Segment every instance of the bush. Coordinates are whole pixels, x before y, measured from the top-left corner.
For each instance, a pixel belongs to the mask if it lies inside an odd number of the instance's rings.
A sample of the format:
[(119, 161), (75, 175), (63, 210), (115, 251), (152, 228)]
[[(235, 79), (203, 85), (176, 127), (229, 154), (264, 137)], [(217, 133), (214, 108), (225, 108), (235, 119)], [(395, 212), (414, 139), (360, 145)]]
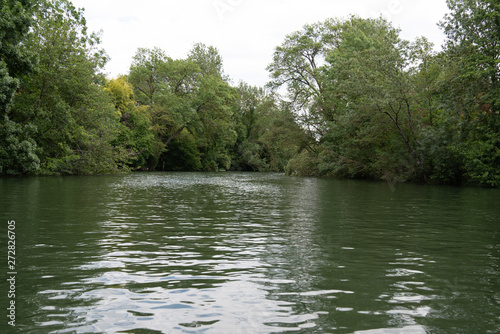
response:
[(318, 166), (318, 157), (314, 152), (310, 152), (304, 149), (300, 154), (297, 155), (289, 161), (285, 169), (285, 174), (292, 176), (320, 176), (320, 172)]

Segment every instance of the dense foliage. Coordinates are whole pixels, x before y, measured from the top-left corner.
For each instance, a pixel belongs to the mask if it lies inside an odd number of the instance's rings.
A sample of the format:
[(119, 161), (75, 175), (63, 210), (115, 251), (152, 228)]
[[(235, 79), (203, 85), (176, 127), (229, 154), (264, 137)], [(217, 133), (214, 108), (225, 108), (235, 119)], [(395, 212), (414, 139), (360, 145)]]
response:
[(32, 52), (26, 48), (22, 48), (21, 44), (24, 35), (28, 32), (32, 22), (33, 8), (37, 2), (28, 0), (22, 1), (0, 0), (0, 174), (9, 175), (23, 173), (35, 172), (39, 167), (40, 162), (35, 153), (36, 143), (29, 137), (34, 128), (29, 125), (19, 124), (11, 120), (9, 114), (15, 92), (19, 87), (19, 78), (31, 72), (36, 61)]
[(431, 44), (423, 37), (411, 42), (400, 39), (398, 30), (382, 19), (364, 19), (353, 16), (346, 20), (330, 20), (312, 25), (305, 26), (303, 30), (287, 36), (283, 44), (276, 49), (273, 61), (269, 68), (273, 78), (270, 87), (286, 87), (287, 101), (296, 116), (297, 121), (310, 137), (310, 144), (291, 160), (287, 168), (289, 174), (334, 176), (420, 182), (427, 183), (500, 185), (499, 70), (500, 16), (498, 2), (469, 0), (448, 0), (451, 13), (440, 23), (448, 37), (443, 52), (435, 53)]
[(437, 54), (425, 36), (409, 42), (400, 38), (399, 30), (383, 19), (365, 19), (355, 16), (315, 23), (289, 35), (275, 51), (269, 70), (272, 79), (266, 88), (252, 87), (244, 83), (234, 86), (224, 72), (222, 58), (216, 48), (196, 43), (185, 59), (173, 59), (159, 48), (139, 49), (132, 60), (129, 75), (108, 79), (102, 73), (108, 57), (100, 45), (99, 34), (88, 33), (83, 11), (74, 7), (69, 0), (0, 0), (0, 175), (61, 174), (101, 174), (139, 169), (154, 170), (207, 170), (284, 171), (292, 175), (305, 175), (378, 179), (394, 182), (414, 181), (425, 183), (500, 185), (500, 91), (499, 82), (500, 6), (497, 1), (475, 0), (448, 0), (450, 12), (440, 24), (447, 36), (443, 50)]

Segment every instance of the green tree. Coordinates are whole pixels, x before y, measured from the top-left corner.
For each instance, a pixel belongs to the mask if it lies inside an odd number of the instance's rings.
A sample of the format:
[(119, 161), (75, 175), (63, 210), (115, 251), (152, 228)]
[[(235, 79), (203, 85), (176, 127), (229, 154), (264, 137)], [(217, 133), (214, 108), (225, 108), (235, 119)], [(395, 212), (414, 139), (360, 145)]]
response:
[(357, 174), (356, 168), (365, 176), (404, 179), (416, 177), (424, 182), (424, 157), (420, 149), (419, 130), (421, 117), (418, 100), (415, 95), (414, 72), (413, 68), (418, 55), (425, 54), (422, 50), (422, 46), (428, 47), (424, 39), (413, 45), (400, 39), (398, 30), (394, 29), (387, 21), (380, 19), (373, 20), (352, 17), (343, 25), (340, 37), (341, 41), (336, 49), (331, 52), (327, 60), (329, 64), (326, 70), (332, 90), (341, 96), (342, 106), (338, 108), (338, 116), (332, 124), (333, 137), (343, 133), (339, 150), (332, 150), (332, 158), (347, 165), (351, 173)]
[(116, 140), (113, 141), (113, 146), (126, 148), (131, 155), (131, 160), (127, 163), (134, 168), (141, 168), (147, 164), (147, 161), (153, 152), (154, 144), (154, 134), (151, 128), (152, 124), (148, 112), (148, 108), (143, 106), (136, 106), (132, 85), (128, 81), (127, 76), (122, 76), (108, 81), (104, 90), (109, 94), (114, 105), (116, 113), (120, 118), (120, 128)]
[(322, 23), (305, 26), (303, 30), (287, 36), (283, 45), (276, 49), (273, 62), (269, 67), (273, 79), (270, 85), (274, 87), (286, 86), (288, 107), (295, 113), (298, 124), (309, 133), (309, 140), (304, 140), (302, 147), (306, 150), (291, 161), (290, 170), (294, 173), (303, 173), (310, 169), (312, 174), (337, 176), (381, 178), (395, 180), (418, 179), (425, 182), (425, 164), (420, 135), (424, 117), (432, 118), (432, 112), (434, 88), (439, 72), (433, 65), (432, 45), (423, 37), (412, 44), (399, 38), (399, 31), (382, 19), (364, 19), (354, 16), (344, 20), (327, 20)]
[(201, 73), (206, 76), (213, 76), (218, 78), (227, 81), (224, 74), (223, 67), (223, 61), (221, 56), (219, 52), (216, 48), (212, 46), (208, 46), (202, 43), (196, 43), (190, 51), (188, 55), (188, 59), (194, 61), (200, 68)]
[(459, 168), (455, 168), (455, 179), (465, 182), (469, 182), (496, 186), (500, 185), (500, 70), (499, 62), (500, 58), (500, 5), (498, 1), (476, 0), (447, 0), (450, 12), (440, 24), (448, 37), (445, 46), (444, 56), (446, 60), (444, 64), (445, 74), (442, 81), (441, 98), (446, 114), (442, 116), (444, 124), (454, 123), (457, 134), (452, 142), (447, 144), (448, 151), (453, 152)]
[(34, 54), (22, 46), (22, 42), (32, 23), (33, 8), (38, 1), (22, 0), (1, 0), (0, 3), (0, 116), (3, 117), (6, 113), (19, 84), (18, 78), (32, 70), (35, 63), (34, 58)]
[(174, 60), (169, 57), (160, 49), (139, 49), (131, 67), (129, 78), (136, 91), (138, 102), (149, 107), (156, 138), (156, 145), (152, 167), (154, 168), (160, 164), (162, 154), (168, 149), (171, 142), (179, 137), (185, 129), (195, 138), (197, 148), (201, 155), (203, 169), (210, 170), (229, 167), (230, 161), (228, 150), (234, 142), (236, 135), (233, 128), (231, 104), (234, 97), (234, 91), (222, 77), (220, 57), (214, 54), (216, 49), (197, 44), (188, 58), (184, 60)]
[(237, 98), (234, 105), (234, 115), (236, 127), (237, 137), (233, 153), (232, 169), (239, 170), (257, 170), (261, 171), (269, 169), (269, 165), (264, 156), (264, 150), (258, 141), (261, 135), (257, 125), (258, 117), (258, 109), (265, 94), (263, 89), (251, 86), (242, 82), (237, 88)]
[(21, 124), (12, 121), (5, 115), (0, 125), (0, 175), (20, 175), (33, 173), (39, 170), (40, 166), (40, 160), (38, 156), (39, 150), (37, 143), (32, 139), (33, 134), (36, 130), (36, 126)]
[(132, 85), (128, 81), (127, 77), (122, 75), (115, 79), (108, 80), (106, 85), (105, 90), (110, 95), (112, 103), (114, 104), (117, 115), (121, 116), (125, 113), (134, 108), (135, 104), (135, 99)]
[(104, 76), (100, 73), (107, 59), (103, 50), (99, 48), (99, 36), (87, 32), (83, 10), (77, 9), (67, 0), (58, 1), (42, 1), (37, 9), (33, 26), (24, 43), (27, 48), (39, 56), (39, 62), (35, 72), (22, 78), (20, 89), (11, 112), (11, 119), (20, 124), (30, 124), (36, 126), (36, 132), (31, 136), (40, 148), (41, 173), (88, 174), (113, 172), (119, 170), (123, 163), (127, 158), (127, 152), (111, 144), (119, 131), (119, 121), (109, 97), (104, 90)]
[(21, 0), (17, 1), (9, 0), (0, 0), (0, 7), (0, 175), (15, 175), (29, 173), (38, 170), (40, 161), (37, 155), (38, 151), (36, 143), (31, 137), (36, 128), (29, 125), (19, 124), (11, 120), (9, 113), (14, 95), (19, 86), (19, 77), (31, 72), (36, 63), (34, 53), (24, 47), (22, 42), (32, 23), (33, 9), (38, 1)]
[(484, 99), (494, 103), (498, 108), (499, 99), (500, 69), (499, 65), (500, 59), (500, 3), (495, 0), (446, 0), (451, 13), (446, 15), (441, 25), (447, 36), (446, 49), (450, 56), (461, 65), (461, 75), (465, 78), (472, 78), (483, 83), (478, 89), (482, 90), (486, 89)]
[(265, 171), (284, 171), (289, 161), (296, 153), (305, 134), (296, 123), (292, 113), (288, 110), (279, 106), (275, 96), (266, 92), (264, 89), (241, 83), (237, 88), (238, 94), (234, 112), (238, 136), (233, 155), (233, 169), (242, 170)]
[(287, 88), (287, 100), (290, 108), (296, 115), (303, 126), (314, 135), (323, 135), (326, 130), (326, 122), (332, 119), (335, 111), (335, 100), (328, 90), (323, 73), (325, 60), (330, 51), (336, 47), (338, 40), (340, 21), (334, 20), (325, 20), (327, 21), (306, 26), (301, 30), (288, 35), (282, 45), (277, 47), (274, 53), (272, 62), (267, 69), (270, 73), (272, 78), (269, 87), (276, 90), (282, 87)]
[(185, 129), (173, 140), (172, 140), (167, 151), (163, 155), (162, 170), (177, 171), (197, 171), (202, 170), (201, 154), (197, 147), (196, 140), (192, 134)]

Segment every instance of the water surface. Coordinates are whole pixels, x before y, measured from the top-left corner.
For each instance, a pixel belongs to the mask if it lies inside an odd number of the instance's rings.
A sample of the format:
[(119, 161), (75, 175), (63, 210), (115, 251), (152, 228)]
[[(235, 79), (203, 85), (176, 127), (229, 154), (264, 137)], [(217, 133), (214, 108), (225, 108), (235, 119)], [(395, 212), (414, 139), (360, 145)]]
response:
[[(126, 176), (29, 178), (25, 179), (0, 179), (0, 200), (2, 210), (1, 241), (6, 246), (7, 220), (16, 220), (17, 270), (16, 293), (17, 315), (15, 333), (352, 333), (367, 334), (390, 333), (500, 333), (500, 191), (490, 189), (443, 187), (286, 177), (280, 174), (234, 173), (135, 173)], [(2, 280), (1, 302), (3, 310), (8, 304), (6, 282)], [(0, 328), (9, 328), (5, 319)], [(6, 277), (5, 262), (1, 268)]]

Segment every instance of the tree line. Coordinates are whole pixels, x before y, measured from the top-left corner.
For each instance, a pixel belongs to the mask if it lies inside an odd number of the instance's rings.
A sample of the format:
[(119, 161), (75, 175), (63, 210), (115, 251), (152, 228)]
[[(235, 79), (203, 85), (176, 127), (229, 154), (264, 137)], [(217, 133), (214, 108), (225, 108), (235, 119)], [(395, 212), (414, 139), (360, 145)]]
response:
[(269, 67), (270, 81), (265, 87), (255, 87), (242, 83), (234, 86), (224, 72), (222, 58), (216, 48), (199, 43), (194, 45), (185, 59), (173, 59), (159, 48), (137, 50), (127, 74), (110, 80), (102, 72), (108, 59), (97, 34), (88, 32), (83, 10), (74, 7), (69, 0), (0, 0), (0, 175), (102, 174), (138, 170), (231, 170), (280, 171), (292, 175), (378, 179), (394, 182), (414, 181), (423, 183), (500, 185), (500, 92), (499, 88), (500, 8), (498, 1), (474, 0), (447, 0), (450, 12), (440, 23), (447, 37), (443, 50), (437, 53), (425, 36), (409, 42), (401, 38), (399, 30), (383, 18), (367, 19), (354, 16), (306, 25), (302, 30), (289, 34), (275, 51)]

